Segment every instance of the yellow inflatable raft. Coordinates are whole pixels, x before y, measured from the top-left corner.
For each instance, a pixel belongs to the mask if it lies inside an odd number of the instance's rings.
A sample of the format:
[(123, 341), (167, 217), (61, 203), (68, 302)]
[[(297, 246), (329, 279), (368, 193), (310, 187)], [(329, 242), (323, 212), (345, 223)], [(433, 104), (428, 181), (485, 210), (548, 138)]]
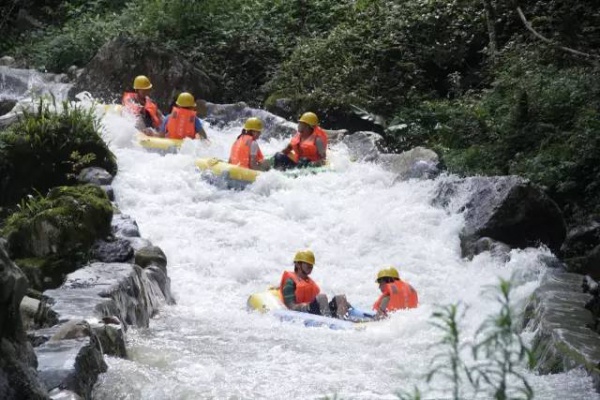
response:
[(136, 137), (138, 144), (142, 147), (148, 150), (163, 152), (168, 153), (174, 153), (178, 151), (182, 144), (183, 140), (149, 136), (143, 133), (138, 131)]

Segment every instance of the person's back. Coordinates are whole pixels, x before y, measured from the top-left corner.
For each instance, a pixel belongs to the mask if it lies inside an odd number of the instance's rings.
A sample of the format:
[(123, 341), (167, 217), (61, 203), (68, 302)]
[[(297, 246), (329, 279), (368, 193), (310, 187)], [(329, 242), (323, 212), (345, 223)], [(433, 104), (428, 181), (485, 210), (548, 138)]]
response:
[(122, 103), (126, 111), (137, 117), (136, 123), (136, 127), (148, 134), (152, 134), (154, 130), (159, 128), (163, 120), (163, 116), (156, 104), (149, 96), (152, 86), (151, 81), (145, 76), (141, 75), (134, 78), (133, 88), (134, 92), (126, 92), (123, 94)]
[(379, 284), (381, 294), (373, 306), (373, 308), (377, 313), (376, 318), (386, 317), (388, 313), (403, 309), (416, 308), (418, 305), (418, 295), (415, 289), (409, 283), (400, 280), (398, 272), (393, 266), (379, 271), (376, 282)]
[(238, 137), (232, 146), (230, 153), (229, 162), (231, 164), (254, 170), (265, 170), (269, 168), (268, 162), (265, 162), (264, 157), (256, 141), (259, 138), (263, 128), (262, 122), (257, 118), (251, 117), (245, 123), (242, 132)]
[(195, 98), (190, 93), (184, 92), (179, 95), (171, 112), (165, 119), (161, 127), (161, 132), (163, 132), (167, 138), (174, 139), (183, 139), (188, 138), (193, 139), (198, 138), (207, 139), (207, 137), (200, 120), (197, 115)]

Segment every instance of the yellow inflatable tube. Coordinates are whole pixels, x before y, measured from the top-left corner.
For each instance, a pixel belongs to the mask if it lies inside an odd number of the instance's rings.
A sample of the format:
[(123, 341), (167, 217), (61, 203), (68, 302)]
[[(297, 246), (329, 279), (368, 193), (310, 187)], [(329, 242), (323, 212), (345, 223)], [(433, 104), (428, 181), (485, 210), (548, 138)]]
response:
[(255, 181), (260, 172), (235, 165), (225, 162), (216, 158), (203, 158), (195, 160), (196, 167), (203, 171), (210, 171), (216, 176), (235, 181), (238, 181), (246, 183), (251, 183)]

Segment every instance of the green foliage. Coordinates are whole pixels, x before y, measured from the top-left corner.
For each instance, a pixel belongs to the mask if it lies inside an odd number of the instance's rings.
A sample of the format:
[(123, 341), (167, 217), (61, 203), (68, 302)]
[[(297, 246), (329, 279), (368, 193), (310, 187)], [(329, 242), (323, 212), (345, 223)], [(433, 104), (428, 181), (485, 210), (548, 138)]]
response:
[(110, 233), (110, 224), (113, 212), (111, 203), (102, 189), (94, 185), (68, 187), (54, 187), (46, 197), (39, 195), (21, 201), (16, 212), (9, 216), (0, 232), (0, 235), (7, 238), (9, 252), (19, 266), (23, 267), (32, 285), (39, 290), (60, 285), (64, 276), (86, 260), (90, 247), (96, 239), (104, 237)]
[[(515, 312), (512, 307), (510, 296), (512, 282), (501, 279), (499, 285), (493, 288), (492, 293), (500, 307), (499, 311), (484, 321), (477, 331), (473, 342), (463, 338), (460, 328), (460, 322), (467, 311), (459, 304), (441, 306), (432, 315), (432, 324), (444, 334), (438, 344), (440, 351), (433, 359), (430, 369), (426, 376), (427, 383), (431, 382), (436, 375), (443, 378), (452, 385), (452, 399), (457, 400), (474, 397), (479, 393), (484, 392), (487, 398), (498, 400), (521, 399), (533, 399), (534, 393), (526, 379), (518, 370), (524, 366), (533, 367), (533, 358), (532, 353), (519, 335)], [(402, 392), (398, 396), (404, 400), (419, 400), (422, 395), (419, 389), (415, 388), (413, 393)], [(464, 358), (469, 352), (474, 356), (470, 362)]]
[(10, 206), (19, 202), (23, 197), (32, 192), (44, 192), (54, 186), (73, 183), (75, 175), (83, 168), (89, 166), (98, 166), (115, 175), (117, 166), (115, 158), (98, 134), (99, 122), (92, 110), (64, 103), (58, 112), (47, 102), (40, 100), (35, 112), (25, 112), (19, 121), (0, 133), (0, 204)]

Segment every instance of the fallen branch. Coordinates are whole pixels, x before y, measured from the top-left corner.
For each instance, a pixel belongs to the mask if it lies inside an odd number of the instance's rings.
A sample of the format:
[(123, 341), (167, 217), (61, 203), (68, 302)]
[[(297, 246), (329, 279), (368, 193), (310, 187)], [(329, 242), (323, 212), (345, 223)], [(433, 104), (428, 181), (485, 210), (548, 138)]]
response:
[(528, 22), (522, 11), (520, 7), (517, 7), (517, 11), (522, 21), (527, 29), (535, 36), (541, 40), (563, 51), (571, 53), (575, 55), (584, 57), (590, 59), (596, 60), (600, 60), (600, 56), (595, 55), (578, 51), (564, 46), (562, 46), (543, 36), (533, 29), (530, 22)]

